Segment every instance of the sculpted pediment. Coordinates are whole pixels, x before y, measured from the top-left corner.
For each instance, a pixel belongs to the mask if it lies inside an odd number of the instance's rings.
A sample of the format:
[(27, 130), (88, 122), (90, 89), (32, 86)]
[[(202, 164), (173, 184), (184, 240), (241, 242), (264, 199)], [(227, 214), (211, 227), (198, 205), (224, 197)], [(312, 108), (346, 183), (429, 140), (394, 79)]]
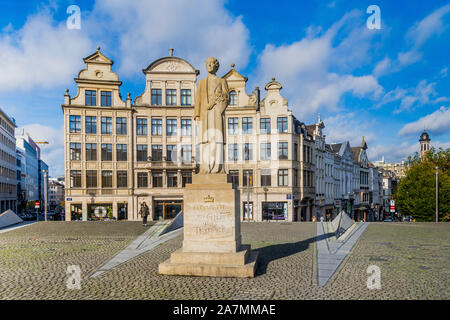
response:
[(175, 57), (167, 57), (158, 60), (149, 65), (144, 71), (146, 73), (152, 72), (165, 73), (199, 73), (193, 66), (183, 59)]

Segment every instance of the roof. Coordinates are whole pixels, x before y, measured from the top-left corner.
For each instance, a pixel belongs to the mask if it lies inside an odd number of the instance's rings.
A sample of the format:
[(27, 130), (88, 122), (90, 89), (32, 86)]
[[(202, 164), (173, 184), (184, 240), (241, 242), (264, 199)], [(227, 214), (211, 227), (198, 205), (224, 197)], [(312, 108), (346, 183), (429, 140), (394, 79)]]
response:
[(360, 162), (359, 158), (361, 151), (361, 149), (364, 147), (351, 147), (352, 152), (353, 154), (353, 158), (354, 162), (360, 163), (358, 162)]
[(305, 126), (308, 134), (312, 136), (314, 135), (314, 132), (316, 128), (316, 125), (314, 124), (312, 125), (307, 125)]
[(343, 143), (338, 143), (336, 144), (330, 144), (330, 149), (331, 147), (332, 151), (338, 154), (340, 151), (341, 147)]

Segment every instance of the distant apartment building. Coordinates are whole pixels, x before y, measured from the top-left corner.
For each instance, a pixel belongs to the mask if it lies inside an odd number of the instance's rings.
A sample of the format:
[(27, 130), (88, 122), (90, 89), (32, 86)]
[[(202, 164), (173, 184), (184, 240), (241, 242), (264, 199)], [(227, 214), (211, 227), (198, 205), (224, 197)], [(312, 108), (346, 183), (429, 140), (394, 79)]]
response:
[(48, 204), (50, 210), (54, 210), (58, 211), (63, 203), (64, 201), (64, 184), (60, 182), (57, 178), (49, 178)]
[[(41, 209), (43, 209), (44, 201), (44, 175), (43, 170), (48, 170), (48, 166), (41, 158), (41, 151), (36, 142), (32, 139), (28, 133), (22, 132), (16, 136), (16, 156), (15, 167), (17, 171), (17, 196), (19, 200), (19, 212), (23, 212), (26, 207), (26, 203), (30, 201), (40, 201)], [(47, 184), (47, 191), (48, 189), (48, 182)]]
[(0, 108), (0, 214), (9, 209), (10, 209), (17, 213), (17, 169), (15, 145), (16, 147), (15, 131), (16, 125), (14, 119), (11, 118)]

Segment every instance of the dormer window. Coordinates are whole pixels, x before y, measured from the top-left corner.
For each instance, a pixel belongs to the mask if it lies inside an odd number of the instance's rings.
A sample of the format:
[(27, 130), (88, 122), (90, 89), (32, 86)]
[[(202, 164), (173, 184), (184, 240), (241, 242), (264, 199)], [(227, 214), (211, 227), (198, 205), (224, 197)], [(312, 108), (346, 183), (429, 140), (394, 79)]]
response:
[(101, 91), (101, 106), (111, 106), (111, 91)]
[(96, 91), (92, 90), (86, 90), (85, 93), (85, 105), (88, 106), (96, 106)]
[(230, 92), (230, 101), (229, 105), (236, 105), (237, 103), (237, 97), (236, 90), (235, 92), (234, 90)]

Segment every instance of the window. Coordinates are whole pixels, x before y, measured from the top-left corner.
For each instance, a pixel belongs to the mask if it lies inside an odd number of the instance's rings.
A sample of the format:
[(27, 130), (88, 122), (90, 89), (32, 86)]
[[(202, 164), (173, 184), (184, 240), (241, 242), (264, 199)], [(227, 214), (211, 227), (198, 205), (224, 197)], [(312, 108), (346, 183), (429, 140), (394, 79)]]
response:
[(97, 132), (97, 126), (96, 117), (94, 116), (86, 116), (85, 121), (85, 130), (87, 134), (96, 134)]
[(97, 188), (97, 171), (93, 170), (87, 170), (86, 173), (86, 187), (89, 188)]
[(116, 147), (116, 161), (127, 161), (127, 145), (125, 144), (117, 144)]
[(101, 147), (101, 160), (104, 161), (112, 161), (112, 144), (102, 144)]
[(127, 188), (128, 186), (127, 175), (127, 171), (117, 171), (117, 187), (120, 188)]
[(101, 120), (101, 133), (104, 134), (112, 134), (112, 118), (110, 117), (102, 117)]
[(184, 106), (188, 105), (189, 107), (191, 104), (191, 90), (189, 89), (182, 89), (181, 92), (181, 105)]
[(101, 91), (101, 106), (111, 106), (111, 91)]
[(152, 161), (162, 161), (162, 145), (152, 145)]
[(185, 187), (187, 183), (192, 183), (192, 172), (190, 171), (183, 171), (181, 172), (182, 178), (182, 187)]
[(86, 160), (89, 161), (97, 161), (97, 144), (93, 143), (86, 143)]
[(82, 187), (81, 178), (81, 170), (71, 170), (70, 173), (70, 187), (73, 188), (80, 188)]
[(152, 172), (152, 186), (155, 188), (162, 187), (162, 173), (160, 172)]
[(243, 170), (243, 186), (246, 187), (248, 186), (247, 183), (249, 180), (249, 186), (252, 187), (253, 185), (253, 170)]
[(147, 161), (148, 155), (148, 149), (147, 145), (137, 145), (137, 161)]
[(279, 169), (278, 172), (278, 186), (288, 186), (288, 170), (286, 169)]
[(228, 118), (228, 132), (226, 132), (230, 135), (234, 135), (238, 134), (238, 118), (236, 117), (231, 117), (233, 118)]
[(228, 144), (228, 160), (231, 161), (237, 161), (238, 159), (238, 144)]
[(127, 118), (121, 117), (117, 117), (116, 120), (116, 134), (121, 135), (126, 135), (127, 133)]
[(294, 161), (298, 161), (298, 144), (296, 143), (294, 143), (293, 158)]
[(70, 160), (81, 160), (81, 143), (70, 143)]
[(298, 171), (297, 169), (293, 169), (293, 185), (294, 187), (298, 187), (299, 186), (298, 181)]
[(162, 90), (160, 89), (151, 89), (151, 97), (152, 105), (161, 105), (162, 103)]
[(167, 174), (167, 187), (172, 188), (177, 187), (177, 172), (172, 172), (168, 171)]
[(177, 150), (176, 145), (167, 145), (166, 148), (166, 160), (169, 161), (173, 162), (177, 162)]
[(177, 132), (177, 120), (175, 119), (167, 119), (166, 122), (166, 135), (169, 136), (176, 136)]
[(260, 160), (270, 160), (271, 158), (271, 143), (261, 143), (260, 152)]
[(69, 118), (70, 125), (69, 123), (70, 130), (70, 133), (77, 133), (81, 132), (81, 116), (79, 115), (71, 115)]
[(96, 91), (92, 90), (86, 90), (85, 93), (85, 105), (88, 106), (96, 106)]
[(243, 148), (243, 160), (253, 160), (253, 151), (252, 144), (250, 143), (244, 143)]
[(277, 122), (278, 133), (285, 133), (289, 130), (288, 129), (287, 117), (278, 117)]
[(138, 188), (147, 188), (148, 186), (148, 176), (147, 172), (138, 172), (137, 175), (137, 184)]
[(263, 134), (270, 134), (271, 130), (271, 125), (270, 118), (261, 118), (260, 121), (260, 133)]
[(112, 171), (102, 171), (102, 188), (112, 188)]
[(181, 126), (182, 136), (191, 136), (191, 130), (192, 124), (191, 119), (182, 119), (181, 122)]
[(233, 106), (237, 104), (237, 97), (236, 90), (235, 92), (234, 90), (230, 92), (230, 101), (229, 105), (233, 105)]
[(261, 169), (261, 186), (271, 186), (271, 170), (269, 169)]
[(181, 156), (183, 164), (184, 163), (191, 163), (192, 161), (192, 145), (182, 145), (181, 152)]
[(243, 133), (246, 134), (252, 134), (252, 122), (253, 118), (249, 117), (245, 117), (243, 118), (242, 119), (242, 125)]
[(228, 178), (229, 176), (228, 182), (233, 183), (231, 184), (235, 187), (238, 187), (239, 185), (239, 170), (229, 170), (229, 173)]
[(143, 118), (137, 118), (136, 120), (136, 124), (137, 128), (136, 129), (137, 135), (147, 135), (147, 119)]
[(288, 158), (288, 142), (278, 142), (278, 159), (281, 160), (287, 160)]
[(166, 105), (170, 106), (171, 105), (176, 105), (176, 89), (166, 89)]
[(162, 134), (162, 119), (152, 119), (152, 135), (155, 136), (161, 136)]

